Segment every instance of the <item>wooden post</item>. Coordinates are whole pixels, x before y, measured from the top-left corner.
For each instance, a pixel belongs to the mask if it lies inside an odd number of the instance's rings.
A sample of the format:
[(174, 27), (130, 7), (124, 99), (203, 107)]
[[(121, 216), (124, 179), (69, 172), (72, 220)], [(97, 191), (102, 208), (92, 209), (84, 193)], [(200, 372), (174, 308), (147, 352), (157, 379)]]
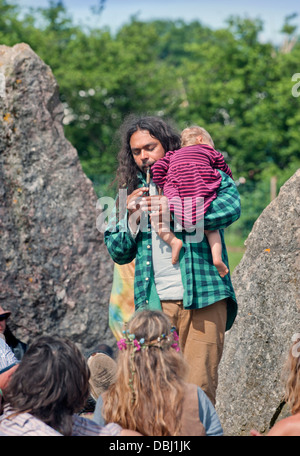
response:
[(272, 176), (270, 182), (270, 200), (272, 201), (276, 198), (277, 194), (277, 178), (276, 176)]

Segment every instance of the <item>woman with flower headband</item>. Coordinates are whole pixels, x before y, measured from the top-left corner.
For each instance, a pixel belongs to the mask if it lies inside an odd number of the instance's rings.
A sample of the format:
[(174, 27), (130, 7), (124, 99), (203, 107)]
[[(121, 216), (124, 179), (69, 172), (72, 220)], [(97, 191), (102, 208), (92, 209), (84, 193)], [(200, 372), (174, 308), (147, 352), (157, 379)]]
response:
[[(185, 379), (187, 368), (183, 357), (179, 349), (177, 332), (170, 325), (168, 317), (161, 311), (147, 311), (137, 311), (129, 322), (123, 338), (118, 343), (119, 350), (116, 381), (103, 396), (103, 404), (102, 415), (106, 422), (115, 422), (128, 429), (137, 431), (146, 436), (173, 436), (192, 435), (196, 436), (213, 435), (222, 435), (223, 431), (217, 414), (211, 402), (203, 391), (196, 385), (186, 383)], [(97, 415), (97, 406), (94, 414)]]

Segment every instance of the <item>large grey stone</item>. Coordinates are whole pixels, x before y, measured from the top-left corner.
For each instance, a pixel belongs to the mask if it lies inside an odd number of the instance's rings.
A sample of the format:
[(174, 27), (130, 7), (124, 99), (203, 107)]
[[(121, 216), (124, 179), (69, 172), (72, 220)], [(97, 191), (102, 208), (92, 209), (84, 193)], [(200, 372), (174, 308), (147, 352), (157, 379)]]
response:
[(274, 422), (290, 412), (283, 403), (284, 392), (282, 378), (283, 366), (294, 334), (300, 332), (299, 318), (300, 300), (300, 169), (282, 187), (276, 199), (271, 202), (256, 221), (246, 243), (246, 251), (232, 278), (239, 306), (238, 318), (226, 336), (225, 349), (219, 372), (219, 384), (217, 398), (217, 409), (226, 435), (248, 435), (252, 427), (262, 432), (267, 431)]
[(100, 341), (115, 343), (108, 325), (108, 303), (112, 280), (112, 264), (103, 241), (103, 236), (96, 228), (96, 208), (97, 198), (91, 182), (83, 173), (76, 150), (65, 138), (62, 123), (63, 107), (59, 99), (59, 89), (51, 70), (26, 44), (18, 44), (13, 47), (0, 46), (0, 232), (1, 239), (0, 258), (0, 305), (12, 311), (11, 326), (19, 337), (27, 342), (42, 334), (58, 334), (70, 337), (84, 349), (88, 349)]

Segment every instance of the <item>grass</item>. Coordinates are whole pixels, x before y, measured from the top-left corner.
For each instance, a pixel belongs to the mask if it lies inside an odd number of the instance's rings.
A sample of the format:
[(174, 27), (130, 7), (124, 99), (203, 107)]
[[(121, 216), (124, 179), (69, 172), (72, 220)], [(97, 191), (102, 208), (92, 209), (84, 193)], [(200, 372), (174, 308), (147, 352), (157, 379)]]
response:
[(225, 230), (225, 239), (227, 250), (229, 262), (229, 265), (231, 273), (232, 273), (241, 260), (246, 249), (245, 244), (244, 246), (245, 239), (243, 238), (235, 232), (229, 228), (229, 229)]
[(230, 245), (229, 247), (227, 244), (227, 249), (229, 264), (231, 274), (232, 273), (241, 260), (244, 252), (242, 251), (231, 251)]

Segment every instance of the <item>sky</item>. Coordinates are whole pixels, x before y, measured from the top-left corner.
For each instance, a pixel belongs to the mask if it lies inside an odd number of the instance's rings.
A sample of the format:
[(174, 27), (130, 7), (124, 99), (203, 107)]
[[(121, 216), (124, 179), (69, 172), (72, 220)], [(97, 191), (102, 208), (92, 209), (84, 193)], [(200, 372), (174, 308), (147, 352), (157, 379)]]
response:
[[(260, 36), (261, 41), (272, 41), (276, 43), (281, 43), (284, 37), (280, 33), (285, 17), (294, 13), (299, 13), (298, 17), (291, 23), (298, 26), (300, 32), (300, 0), (294, 0), (283, 1), (279, 0), (153, 0), (106, 0), (104, 9), (100, 16), (96, 17), (92, 12), (91, 8), (99, 4), (101, 0), (63, 0), (64, 4), (75, 23), (85, 24), (102, 27), (107, 25), (113, 33), (125, 23), (129, 22), (131, 16), (137, 14), (139, 20), (166, 19), (181, 19), (188, 23), (194, 20), (199, 20), (202, 24), (214, 29), (226, 26), (225, 20), (231, 15), (253, 18), (261, 18), (264, 24), (264, 30)], [(48, 6), (49, 0), (11, 0), (12, 3), (16, 3), (23, 8)]]

